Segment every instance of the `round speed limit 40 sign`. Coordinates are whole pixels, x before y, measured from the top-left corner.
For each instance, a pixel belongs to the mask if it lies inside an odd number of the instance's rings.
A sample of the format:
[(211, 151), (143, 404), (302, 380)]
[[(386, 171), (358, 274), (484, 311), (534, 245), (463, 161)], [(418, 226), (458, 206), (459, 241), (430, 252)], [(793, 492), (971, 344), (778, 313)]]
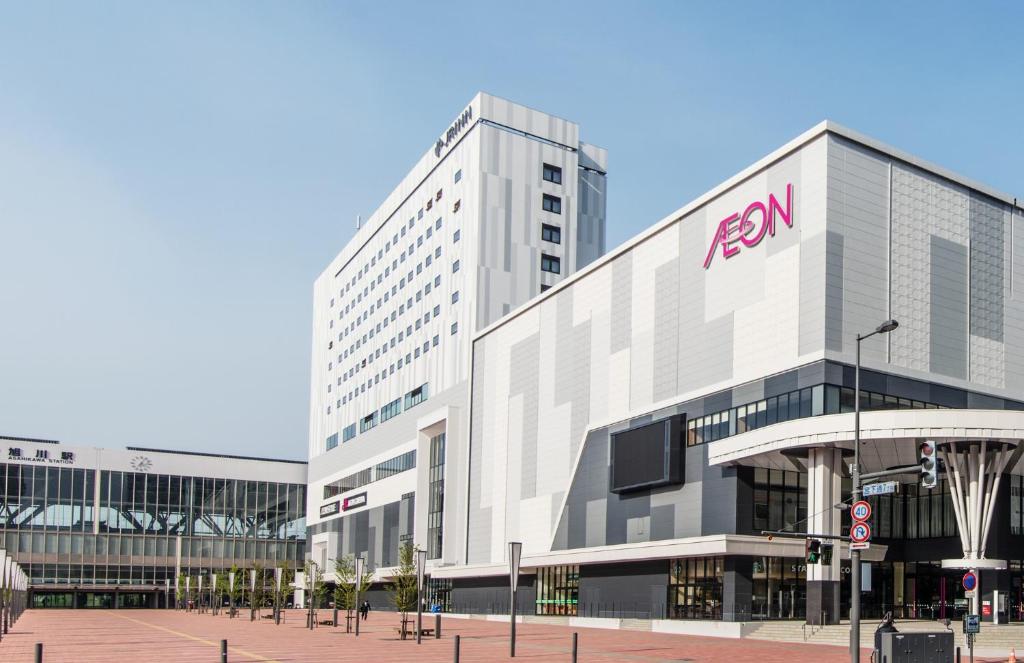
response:
[(865, 521), (870, 518), (872, 511), (869, 502), (860, 499), (851, 506), (851, 514), (854, 521)]
[(871, 536), (871, 528), (866, 522), (855, 522), (850, 529), (850, 540), (855, 543), (863, 543), (868, 541)]

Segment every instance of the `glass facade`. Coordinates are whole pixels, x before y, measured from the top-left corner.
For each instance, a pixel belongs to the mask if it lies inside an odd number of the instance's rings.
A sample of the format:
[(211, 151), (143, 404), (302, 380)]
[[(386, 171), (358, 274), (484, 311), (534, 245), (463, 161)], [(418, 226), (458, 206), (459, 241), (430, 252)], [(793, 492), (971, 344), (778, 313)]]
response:
[[(797, 390), (691, 419), (687, 423), (687, 445), (692, 446), (709, 442), (777, 423), (801, 418), (854, 411), (854, 392), (852, 388), (824, 384)], [(941, 406), (916, 400), (861, 390), (861, 411), (893, 409), (936, 409)]]
[(427, 528), (427, 547), (429, 559), (437, 559), (442, 556), (443, 532), (444, 484), (444, 477), (446, 434), (442, 433), (431, 438), (430, 449), (429, 482)]
[(579, 592), (579, 565), (562, 565), (537, 568), (536, 615), (566, 615), (573, 616), (577, 615)]
[[(944, 477), (934, 489), (921, 488), (918, 484), (901, 484), (899, 494), (867, 497), (872, 506), (872, 516), (873, 536), (882, 539), (920, 539), (958, 536), (949, 483)], [(1022, 477), (1005, 476), (1011, 482)]]
[(724, 557), (699, 557), (670, 560), (668, 600), (669, 618), (682, 619), (722, 620)]
[[(305, 485), (259, 481), (6, 463), (0, 465), (0, 541), (25, 569), (34, 587), (49, 585), (113, 586), (162, 589), (167, 579), (174, 581), (177, 571), (192, 575), (235, 565), (249, 568), (256, 562), (269, 567), (289, 562), (293, 568), (301, 565), (305, 546)], [(64, 600), (53, 594), (46, 601), (55, 605)]]
[(755, 532), (788, 529), (807, 519), (807, 472), (772, 470), (763, 468), (754, 468), (753, 511), (753, 528)]
[(756, 620), (781, 619), (801, 619), (805, 618), (806, 594), (806, 566), (803, 558), (755, 557), (753, 563), (751, 607), (751, 617)]

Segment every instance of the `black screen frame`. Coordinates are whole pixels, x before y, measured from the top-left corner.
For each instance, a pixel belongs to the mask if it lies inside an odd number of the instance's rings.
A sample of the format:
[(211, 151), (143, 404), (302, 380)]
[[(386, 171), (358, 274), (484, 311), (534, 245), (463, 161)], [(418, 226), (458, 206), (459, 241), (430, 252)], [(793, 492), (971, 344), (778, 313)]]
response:
[[(684, 483), (685, 446), (683, 440), (686, 415), (675, 415), (615, 432), (610, 435), (609, 462), (609, 492), (617, 494), (633, 492), (671, 485)], [(627, 443), (626, 434), (635, 434), (645, 429), (652, 429), (660, 426), (663, 437), (663, 460), (661, 476), (626, 485), (616, 485), (615, 473), (617, 453), (617, 445)]]

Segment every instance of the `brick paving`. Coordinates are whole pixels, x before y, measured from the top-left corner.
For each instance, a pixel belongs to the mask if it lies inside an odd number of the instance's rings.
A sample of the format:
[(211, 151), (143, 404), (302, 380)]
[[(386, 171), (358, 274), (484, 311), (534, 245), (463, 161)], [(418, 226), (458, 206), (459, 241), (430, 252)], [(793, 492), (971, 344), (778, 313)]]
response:
[[(662, 663), (744, 661), (763, 663), (840, 663), (850, 660), (844, 647), (743, 640), (534, 624), (517, 625), (517, 657), (508, 658), (508, 623), (450, 618), (443, 621), (443, 639), (425, 638), (418, 647), (413, 639), (402, 641), (397, 637), (397, 614), (374, 611), (363, 625), (359, 637), (325, 625), (312, 631), (304, 628), (305, 612), (290, 610), (286, 622), (276, 627), (270, 620), (249, 622), (247, 610), (238, 618), (161, 610), (29, 610), (0, 644), (0, 660), (4, 663), (33, 663), (35, 642), (44, 643), (44, 662), (122, 662), (219, 661), (220, 639), (227, 638), (229, 647), (228, 661), (300, 662), (441, 663), (453, 661), (453, 635), (461, 635), (461, 663), (477, 663), (518, 660), (533, 663), (570, 661), (571, 631), (579, 632), (579, 662)], [(433, 625), (433, 616), (424, 618), (425, 625)], [(325, 610), (320, 619), (331, 617)]]

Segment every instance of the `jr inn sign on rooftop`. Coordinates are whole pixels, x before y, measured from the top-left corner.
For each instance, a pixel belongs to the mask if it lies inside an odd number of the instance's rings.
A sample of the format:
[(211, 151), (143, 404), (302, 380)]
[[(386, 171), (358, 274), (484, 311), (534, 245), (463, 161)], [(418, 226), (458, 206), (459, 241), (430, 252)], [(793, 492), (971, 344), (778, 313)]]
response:
[(791, 228), (794, 222), (792, 206), (793, 198), (793, 184), (786, 184), (785, 207), (781, 204), (774, 194), (769, 194), (767, 203), (756, 201), (750, 203), (742, 213), (736, 212), (720, 221), (708, 251), (703, 265), (706, 270), (709, 266), (720, 246), (723, 259), (728, 259), (740, 252), (743, 247), (751, 248), (759, 244), (766, 236), (774, 236), (776, 228), (776, 217), (780, 218), (785, 225)]
[(455, 121), (447, 130), (443, 136), (437, 140), (434, 150), (435, 156), (440, 156), (442, 152), (456, 139), (465, 128), (471, 124), (473, 114), (472, 107), (468, 107)]

